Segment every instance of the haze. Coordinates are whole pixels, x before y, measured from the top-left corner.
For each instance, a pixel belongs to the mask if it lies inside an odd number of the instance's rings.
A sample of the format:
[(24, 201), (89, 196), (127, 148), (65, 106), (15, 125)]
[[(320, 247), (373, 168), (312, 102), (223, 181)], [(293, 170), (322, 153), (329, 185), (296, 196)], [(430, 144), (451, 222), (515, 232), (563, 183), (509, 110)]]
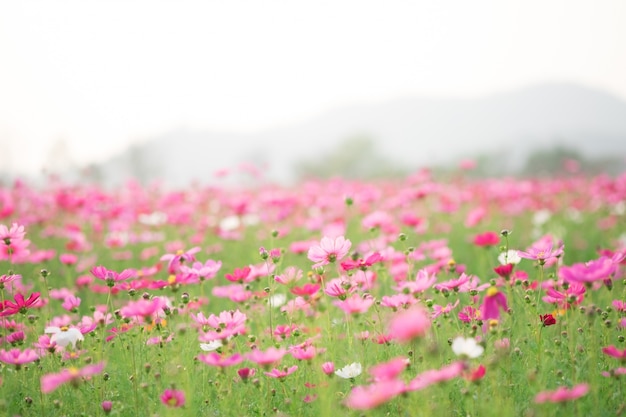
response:
[(626, 3), (619, 1), (459, 1), (441, 2), (361, 1), (315, 2), (273, 1), (254, 2), (232, 1), (189, 2), (119, 1), (3, 2), (0, 7), (0, 165), (13, 174), (40, 172), (50, 161), (50, 152), (61, 139), (66, 143), (73, 163), (80, 164), (105, 160), (130, 145), (181, 128), (238, 133), (249, 133), (295, 124), (342, 105), (377, 102), (404, 96), (474, 98), (545, 82), (569, 82), (603, 90), (626, 100)]

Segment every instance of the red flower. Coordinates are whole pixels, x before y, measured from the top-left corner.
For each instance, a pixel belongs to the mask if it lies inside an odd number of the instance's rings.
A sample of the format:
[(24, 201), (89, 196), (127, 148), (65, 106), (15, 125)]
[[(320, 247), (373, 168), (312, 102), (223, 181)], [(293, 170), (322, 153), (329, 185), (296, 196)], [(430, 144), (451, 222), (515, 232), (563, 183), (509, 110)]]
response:
[(465, 378), (470, 381), (476, 381), (481, 379), (485, 376), (486, 370), (486, 368), (481, 364), (479, 367), (470, 371), (465, 373)]
[(508, 278), (511, 274), (513, 270), (514, 266), (514, 264), (508, 263), (510, 264), (500, 265), (492, 269), (501, 277), (504, 278)]
[(548, 314), (544, 315), (539, 315), (541, 322), (544, 327), (549, 326), (556, 324), (556, 320), (552, 314)]

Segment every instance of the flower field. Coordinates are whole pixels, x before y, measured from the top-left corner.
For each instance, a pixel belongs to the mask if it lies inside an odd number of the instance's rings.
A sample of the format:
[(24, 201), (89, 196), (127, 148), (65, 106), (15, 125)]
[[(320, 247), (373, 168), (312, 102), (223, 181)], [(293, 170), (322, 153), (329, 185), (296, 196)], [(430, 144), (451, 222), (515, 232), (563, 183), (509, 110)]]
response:
[(39, 188), (19, 182), (0, 188), (0, 415), (43, 416), (478, 416), (616, 416), (626, 411), (626, 276), (626, 175), (523, 180), (451, 178), (442, 181), (424, 169), (400, 180), (373, 182), (334, 180), (303, 182), (294, 187), (263, 185), (240, 188), (197, 185), (170, 191), (158, 185), (144, 187), (132, 182), (113, 190), (54, 182)]

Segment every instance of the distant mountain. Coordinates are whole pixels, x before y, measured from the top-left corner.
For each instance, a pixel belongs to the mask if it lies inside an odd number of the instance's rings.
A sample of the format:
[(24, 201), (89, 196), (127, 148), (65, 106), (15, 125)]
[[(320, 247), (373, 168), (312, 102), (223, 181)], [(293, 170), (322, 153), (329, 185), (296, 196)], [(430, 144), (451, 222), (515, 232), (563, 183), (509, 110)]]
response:
[(204, 181), (212, 178), (217, 169), (237, 167), (242, 161), (262, 166), (267, 177), (278, 182), (288, 182), (294, 179), (294, 166), (300, 161), (321, 158), (347, 139), (358, 135), (374, 138), (382, 156), (408, 169), (428, 165), (450, 163), (463, 157), (470, 157), (493, 152), (512, 156), (511, 162), (518, 165), (535, 149), (561, 145), (574, 149), (587, 157), (614, 156), (626, 157), (626, 102), (604, 92), (571, 84), (542, 84), (512, 92), (493, 95), (478, 99), (438, 99), (409, 97), (376, 103), (361, 104), (334, 109), (302, 123), (250, 134), (240, 134), (194, 131), (182, 129), (170, 132), (136, 145), (107, 162), (93, 168), (109, 181), (118, 182), (131, 175), (147, 178), (158, 177), (173, 185), (182, 185), (194, 180)]

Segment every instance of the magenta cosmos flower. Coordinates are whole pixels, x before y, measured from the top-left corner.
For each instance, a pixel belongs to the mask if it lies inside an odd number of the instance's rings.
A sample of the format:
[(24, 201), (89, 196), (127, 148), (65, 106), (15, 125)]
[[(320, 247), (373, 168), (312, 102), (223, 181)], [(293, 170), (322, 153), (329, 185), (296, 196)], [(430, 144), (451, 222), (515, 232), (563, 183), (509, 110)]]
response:
[(163, 404), (169, 407), (175, 408), (182, 407), (185, 403), (185, 396), (183, 391), (179, 390), (170, 389), (166, 389), (162, 394), (160, 398)]
[(39, 301), (40, 297), (40, 292), (35, 292), (30, 295), (28, 299), (25, 299), (23, 295), (20, 293), (15, 294), (13, 302), (8, 300), (4, 301), (4, 304), (0, 304), (0, 317), (13, 315), (19, 313), (26, 314), (28, 308), (32, 307)]
[(553, 402), (562, 402), (567, 401), (574, 400), (583, 396), (586, 395), (589, 390), (589, 384), (580, 384), (569, 389), (566, 387), (560, 387), (554, 391), (544, 391), (537, 394), (534, 400), (536, 403)]
[(605, 257), (600, 257), (599, 259), (593, 260), (586, 263), (577, 263), (570, 266), (564, 266), (559, 269), (558, 273), (561, 278), (569, 283), (582, 283), (580, 284), (590, 283), (598, 281), (610, 280), (617, 270), (617, 265), (612, 259)]
[(607, 355), (621, 360), (626, 362), (626, 349), (622, 350), (619, 349), (613, 345), (610, 345), (610, 346), (602, 348), (602, 352)]
[(308, 259), (314, 262), (313, 268), (317, 268), (324, 265), (327, 265), (343, 258), (347, 255), (351, 247), (351, 241), (341, 236), (339, 236), (333, 239), (325, 236), (322, 239), (319, 245), (315, 245), (310, 248), (308, 252)]
[(68, 382), (75, 386), (83, 379), (86, 379), (93, 375), (100, 373), (104, 369), (105, 363), (101, 362), (100, 364), (88, 365), (81, 369), (73, 368), (64, 369), (59, 373), (45, 375), (41, 377), (41, 391), (45, 394), (49, 393), (55, 390), (60, 386)]
[(106, 282), (107, 286), (112, 287), (114, 286), (116, 282), (136, 277), (136, 271), (132, 269), (126, 269), (119, 273), (115, 271), (106, 268), (102, 266), (97, 266), (91, 269), (92, 275), (97, 278)]

